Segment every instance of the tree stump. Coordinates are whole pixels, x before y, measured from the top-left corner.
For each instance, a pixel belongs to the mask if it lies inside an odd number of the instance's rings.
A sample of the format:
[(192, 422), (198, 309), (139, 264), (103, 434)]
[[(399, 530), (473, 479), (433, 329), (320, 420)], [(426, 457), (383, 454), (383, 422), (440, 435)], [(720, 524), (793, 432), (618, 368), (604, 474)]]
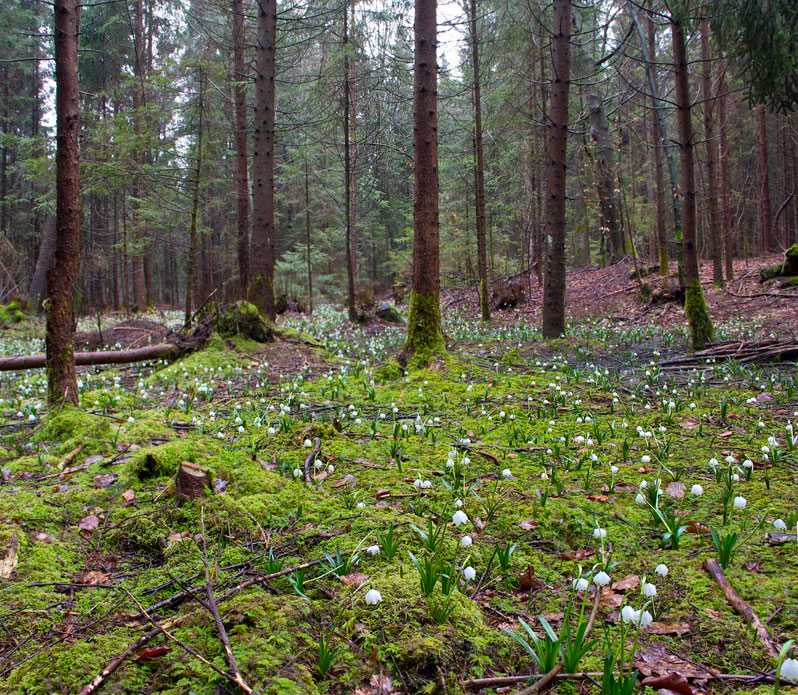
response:
[(185, 461), (180, 464), (178, 469), (176, 487), (176, 497), (179, 503), (192, 499), (203, 498), (205, 489), (210, 487), (210, 475), (208, 469), (190, 462)]

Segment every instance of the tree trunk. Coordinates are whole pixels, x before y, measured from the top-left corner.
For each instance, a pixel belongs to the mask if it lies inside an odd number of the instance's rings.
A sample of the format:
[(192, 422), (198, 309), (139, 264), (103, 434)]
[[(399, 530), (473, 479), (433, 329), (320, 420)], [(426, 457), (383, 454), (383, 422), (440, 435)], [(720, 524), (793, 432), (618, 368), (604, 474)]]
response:
[(310, 199), (309, 166), (309, 159), (306, 150), (305, 161), (305, 205), (306, 227), (306, 245), (307, 267), (308, 295), (308, 312), (311, 316), (313, 312), (313, 284), (312, 280), (311, 241), (311, 222)]
[[(187, 261), (186, 280), (185, 315), (184, 327), (190, 325), (192, 314), (192, 289), (196, 264), (197, 233), (202, 159), (204, 95), (204, 75), (201, 67), (199, 73), (200, 82), (199, 99), (199, 127), (198, 134), (195, 176), (189, 236), (189, 249)], [(195, 297), (198, 304), (200, 297)]]
[(611, 258), (613, 262), (618, 260), (625, 250), (622, 228), (619, 219), (619, 208), (618, 199), (615, 193), (616, 187), (613, 150), (609, 129), (609, 123), (603, 111), (600, 98), (594, 94), (589, 94), (586, 99), (589, 114), (591, 137), (597, 145), (596, 160), (596, 183), (601, 215), (602, 225), (606, 231), (610, 240), (611, 252)]
[[(657, 110), (656, 89), (652, 95), (651, 127), (655, 169), (656, 195), (656, 211), (657, 219), (656, 236), (660, 270), (659, 274), (664, 277), (668, 275), (669, 269), (669, 258), (665, 214), (665, 195), (663, 153), (664, 134), (661, 132)], [(652, 61), (656, 61), (656, 30), (654, 20), (649, 16), (647, 23), (647, 35), (649, 56)], [(656, 80), (652, 69), (650, 77), (655, 89), (656, 87)], [(651, 0), (648, 7), (651, 8)]]
[(48, 383), (48, 403), (53, 406), (66, 402), (77, 405), (79, 401), (73, 346), (74, 324), (73, 285), (77, 277), (79, 252), (80, 194), (79, 171), (79, 129), (78, 57), (79, 11), (76, 0), (56, 0), (54, 6), (54, 27), (57, 141), (56, 160), (56, 237), (54, 263), (47, 272), (46, 329), (46, 360)]
[(344, 79), (343, 110), (344, 132), (345, 206), (345, 246), (347, 277), (347, 305), (349, 321), (357, 321), (357, 312), (355, 304), (355, 262), (353, 244), (354, 225), (353, 202), (354, 193), (351, 148), (350, 113), (351, 85), (349, 47), (348, 18), (348, 2), (345, 0), (343, 8), (343, 40), (344, 62)]
[(410, 300), (405, 351), (421, 356), (444, 349), (439, 300), (440, 282), (439, 269), (438, 154), (437, 123), (437, 41), (436, 0), (416, 0), (414, 14), (414, 201), (413, 281)]
[(565, 333), (565, 250), (566, 170), (568, 115), (570, 78), (570, 40), (571, 0), (554, 0), (554, 14), (552, 36), (552, 59), (551, 100), (547, 168), (547, 194), (545, 210), (546, 264), (544, 283), (542, 334), (544, 338), (556, 338)]
[(252, 303), (272, 322), (275, 318), (274, 283), (274, 269), (276, 257), (276, 243), (274, 185), (275, 64), (276, 24), (276, 0), (257, 0), (258, 12), (258, 36), (256, 50), (255, 104), (254, 108), (253, 195), (253, 209), (251, 271), (249, 292)]
[(723, 273), (722, 240), (722, 221), (718, 204), (720, 196), (718, 186), (718, 151), (715, 136), (714, 98), (711, 75), (712, 69), (709, 41), (709, 23), (706, 15), (702, 14), (700, 21), (702, 65), (702, 87), (704, 123), (704, 135), (706, 142), (706, 164), (708, 199), (709, 228), (712, 249), (713, 271), (713, 282), (716, 288), (724, 285)]
[(758, 106), (760, 168), (762, 218), (761, 237), (762, 249), (765, 253), (773, 251), (772, 214), (770, 200), (770, 192), (766, 112), (764, 106)]
[(47, 295), (47, 274), (54, 263), (57, 233), (56, 219), (52, 217), (47, 217), (45, 222), (44, 229), (33, 277), (31, 281), (29, 292), (29, 298), (38, 311)]
[(735, 236), (732, 222), (731, 209), (731, 192), (728, 139), (726, 100), (725, 67), (718, 85), (719, 98), (718, 103), (718, 116), (720, 131), (719, 156), (720, 164), (721, 192), (722, 222), (723, 220), (726, 277), (726, 281), (731, 281), (734, 276), (733, 262), (735, 250)]
[(236, 167), (238, 251), (239, 287), (239, 297), (246, 298), (248, 294), (249, 266), (249, 193), (246, 118), (246, 87), (244, 83), (246, 77), (244, 59), (244, 19), (243, 0), (233, 0), (233, 30), (232, 37), (234, 56), (234, 103)]
[(143, 198), (143, 183), (140, 169), (145, 159), (140, 153), (143, 130), (142, 124), (144, 99), (143, 86), (144, 77), (143, 64), (144, 57), (143, 52), (143, 0), (136, 0), (133, 20), (134, 42), (134, 87), (133, 102), (134, 132), (137, 142), (135, 161), (136, 172), (133, 179), (133, 229), (134, 245), (132, 263), (133, 285), (133, 300), (136, 311), (143, 311), (146, 307), (146, 289), (143, 245), (144, 241), (143, 222), (140, 214), (141, 202)]
[(479, 292), (481, 317), (483, 321), (490, 321), (490, 314), (488, 288), (486, 226), (484, 175), (484, 160), (481, 103), (481, 87), (479, 61), (479, 46), (477, 30), (477, 15), (476, 0), (470, 0), (470, 28), (472, 48), (474, 115), (475, 194), (475, 209), (477, 240), (477, 267), (479, 278)]
[(690, 112), (691, 104), (689, 89), (685, 40), (683, 28), (676, 18), (671, 18), (671, 25), (673, 50), (681, 172), (682, 218), (683, 228), (683, 257), (685, 296), (685, 310), (691, 335), (691, 349), (696, 350), (703, 349), (713, 338), (713, 328), (699, 278), (696, 238), (696, 217), (693, 131)]

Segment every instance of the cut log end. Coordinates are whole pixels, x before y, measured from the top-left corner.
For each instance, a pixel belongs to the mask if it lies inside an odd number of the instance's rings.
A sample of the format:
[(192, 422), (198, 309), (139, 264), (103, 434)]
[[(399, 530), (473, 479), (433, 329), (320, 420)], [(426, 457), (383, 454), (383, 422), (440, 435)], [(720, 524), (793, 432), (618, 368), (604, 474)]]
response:
[(176, 493), (176, 497), (179, 503), (204, 497), (205, 490), (210, 487), (211, 482), (209, 470), (201, 466), (185, 461), (180, 464), (177, 472)]

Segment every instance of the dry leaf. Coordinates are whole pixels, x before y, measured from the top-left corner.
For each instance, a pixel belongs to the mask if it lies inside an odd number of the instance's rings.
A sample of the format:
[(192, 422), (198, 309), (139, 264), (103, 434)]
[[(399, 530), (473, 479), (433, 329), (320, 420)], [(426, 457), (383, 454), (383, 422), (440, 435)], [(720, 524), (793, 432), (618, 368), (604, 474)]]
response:
[(608, 503), (611, 498), (605, 495), (592, 494), (586, 496), (586, 499), (596, 501), (602, 503)]
[(691, 632), (691, 628), (689, 624), (685, 623), (681, 623), (667, 624), (654, 621), (645, 630), (647, 633), (657, 635), (676, 635), (680, 636)]
[(762, 568), (762, 561), (750, 561), (742, 564), (742, 569), (748, 572), (755, 573), (760, 573)]
[(169, 652), (169, 648), (165, 646), (158, 646), (154, 647), (149, 647), (142, 649), (137, 653), (137, 657), (133, 661), (135, 662), (142, 661), (162, 656)]
[(79, 523), (78, 529), (82, 531), (92, 532), (96, 530), (99, 526), (100, 521), (98, 517), (92, 514), (83, 518)]
[(612, 591), (606, 590), (602, 592), (599, 604), (600, 607), (615, 608), (619, 608), (623, 600), (623, 595)]
[(665, 492), (672, 498), (676, 499), (680, 499), (684, 498), (685, 494), (686, 487), (684, 483), (676, 481), (671, 481), (667, 486)]
[(136, 494), (134, 490), (128, 489), (121, 495), (126, 505), (132, 503), (136, 498)]
[(533, 519), (527, 519), (529, 520), (522, 521), (519, 525), (521, 529), (526, 530), (533, 530), (538, 528), (537, 522)]
[(96, 570), (92, 570), (81, 576), (76, 578), (75, 582), (79, 584), (108, 584), (111, 578), (110, 574)]
[(588, 549), (578, 549), (574, 551), (564, 551), (559, 554), (559, 557), (564, 560), (577, 561), (581, 561), (589, 558), (595, 556), (595, 552)]
[(340, 577), (340, 578), (343, 583), (348, 586), (359, 586), (363, 584), (369, 577), (369, 575), (361, 573), (353, 573), (351, 574), (344, 575)]
[(94, 476), (95, 487), (102, 488), (106, 488), (110, 486), (116, 479), (116, 474), (104, 473)]
[(522, 591), (540, 590), (546, 587), (545, 583), (536, 577), (534, 567), (530, 565), (525, 572), (518, 576), (519, 586)]
[(657, 691), (666, 690), (673, 693), (678, 693), (681, 695), (694, 695), (694, 690), (683, 676), (677, 673), (670, 673), (665, 675), (656, 677), (647, 677), (642, 681), (642, 685), (646, 685)]
[(638, 575), (631, 574), (618, 581), (613, 583), (611, 587), (613, 591), (625, 591), (637, 588), (640, 583), (640, 579)]

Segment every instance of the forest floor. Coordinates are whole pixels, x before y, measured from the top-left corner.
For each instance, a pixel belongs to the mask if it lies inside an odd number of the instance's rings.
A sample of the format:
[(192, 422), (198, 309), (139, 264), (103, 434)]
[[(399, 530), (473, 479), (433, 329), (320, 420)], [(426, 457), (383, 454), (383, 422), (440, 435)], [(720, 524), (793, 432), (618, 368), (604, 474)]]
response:
[[(568, 274), (569, 338), (540, 340), (538, 289), (517, 309), (498, 312), (489, 326), (474, 319), (475, 293), (446, 294), (442, 299), (449, 352), (425, 369), (404, 370), (395, 361), (405, 329), (378, 321), (353, 329), (341, 313), (323, 305), (313, 316), (283, 316), (276, 343), (213, 337), (206, 348), (175, 362), (80, 370), (81, 407), (47, 411), (42, 371), (0, 375), (0, 691), (7, 693), (359, 693), (516, 693), (552, 667), (561, 648), (567, 663), (553, 688), (562, 693), (600, 693), (603, 670), (636, 669), (640, 688), (690, 695), (701, 691), (771, 692), (778, 647), (798, 635), (798, 377), (792, 362), (754, 363), (716, 359), (689, 364), (659, 364), (686, 354), (683, 311), (677, 304), (644, 305), (625, 265)], [(769, 296), (741, 298), (716, 289), (704, 279), (718, 340), (753, 341), (797, 337), (796, 301)], [(81, 321), (80, 345), (132, 347), (158, 342), (180, 314), (159, 311), (120, 326), (120, 317), (104, 317), (102, 342), (95, 333), (96, 319)], [(0, 334), (0, 355), (27, 354), (41, 348), (42, 325), (31, 321)], [(177, 501), (175, 475), (183, 461), (210, 469), (211, 482), (202, 499)], [(762, 621), (756, 632), (734, 608), (708, 570), (726, 579)], [(730, 290), (738, 295), (769, 294), (741, 264)]]

